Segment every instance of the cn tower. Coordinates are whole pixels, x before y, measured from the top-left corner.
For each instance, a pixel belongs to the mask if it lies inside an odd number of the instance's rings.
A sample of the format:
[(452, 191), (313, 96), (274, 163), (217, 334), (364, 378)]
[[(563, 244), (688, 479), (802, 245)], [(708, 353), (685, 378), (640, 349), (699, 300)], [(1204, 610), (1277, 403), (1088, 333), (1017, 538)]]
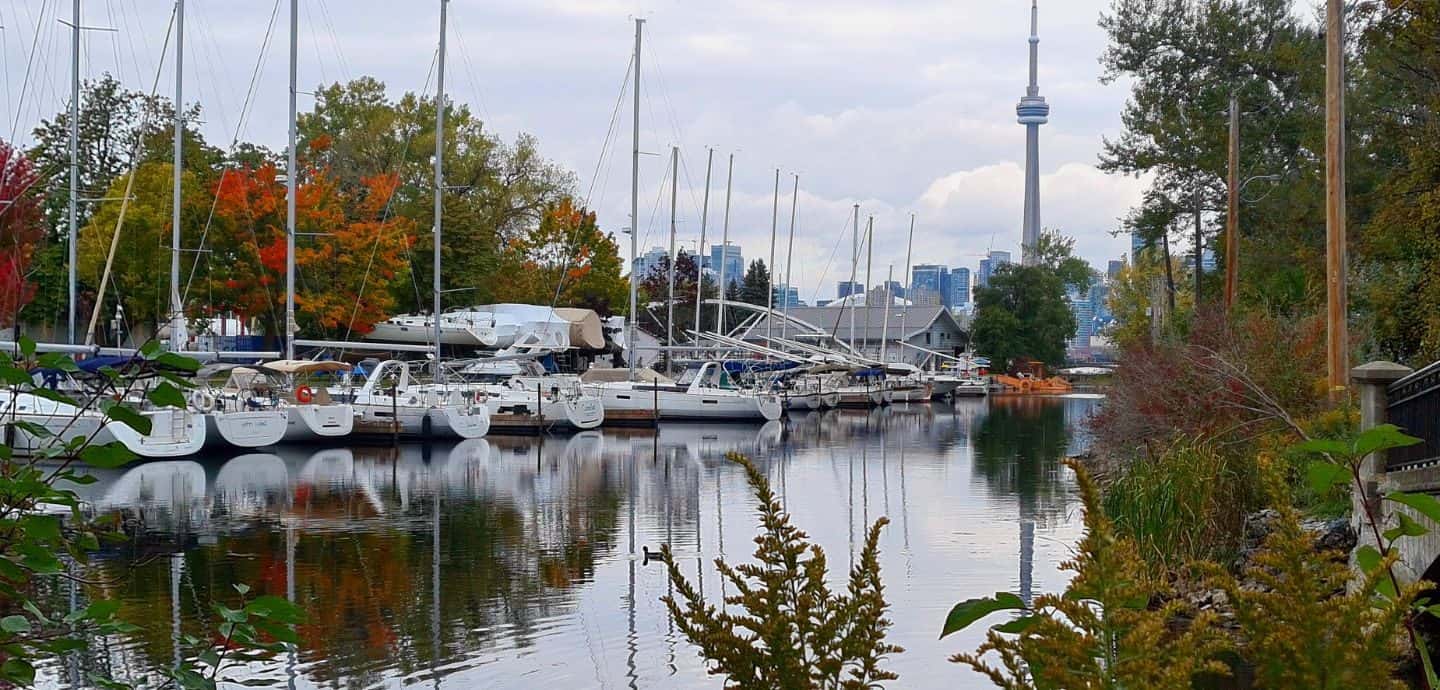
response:
[(1022, 244), (1022, 264), (1032, 265), (1036, 262), (1035, 249), (1039, 240), (1041, 226), (1040, 215), (1039, 164), (1039, 126), (1047, 123), (1050, 107), (1039, 93), (1038, 82), (1038, 11), (1037, 0), (1032, 0), (1031, 27), (1029, 39), (1029, 82), (1025, 94), (1016, 106), (1017, 121), (1026, 128), (1026, 154)]

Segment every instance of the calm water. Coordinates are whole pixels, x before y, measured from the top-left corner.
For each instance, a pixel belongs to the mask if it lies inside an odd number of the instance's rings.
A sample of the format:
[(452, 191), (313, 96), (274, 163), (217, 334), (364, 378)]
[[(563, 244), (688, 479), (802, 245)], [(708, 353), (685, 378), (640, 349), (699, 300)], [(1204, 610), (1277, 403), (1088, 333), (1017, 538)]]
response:
[[(936, 640), (945, 614), (955, 601), (1001, 590), (1029, 593), (1062, 588), (1066, 578), (1055, 569), (1079, 535), (1073, 480), (1059, 460), (1086, 443), (1079, 426), (1097, 402), (1089, 399), (997, 400), (805, 414), (763, 426), (667, 425), (655, 432), (592, 431), (569, 438), (492, 438), (436, 448), (297, 448), (199, 461), (153, 462), (106, 474), (84, 491), (100, 512), (121, 514), (136, 538), (96, 558), (96, 567), (118, 580), (107, 591), (124, 602), (123, 616), (146, 625), (143, 633), (110, 643), (86, 664), (106, 667), (119, 678), (171, 663), (178, 634), (204, 635), (211, 597), (233, 598), (232, 583), (248, 583), (258, 591), (292, 596), (311, 613), (298, 654), (252, 671), (251, 678), (280, 688), (481, 687), (632, 688), (719, 687), (668, 620), (660, 598), (670, 590), (661, 565), (641, 563), (639, 551), (669, 543), (708, 597), (724, 591), (711, 563), (716, 556), (747, 561), (756, 523), (743, 472), (722, 457), (731, 450), (757, 458), (800, 526), (824, 547), (839, 579), (868, 524), (883, 514), (892, 520), (882, 537), (883, 573), (895, 623), (890, 639), (907, 649), (890, 662), (904, 688), (989, 687), (978, 675), (944, 661), (950, 653), (977, 645), (980, 631)], [(46, 668), (47, 686), (72, 688), (73, 666)], [(59, 608), (98, 593), (92, 588), (53, 594)]]

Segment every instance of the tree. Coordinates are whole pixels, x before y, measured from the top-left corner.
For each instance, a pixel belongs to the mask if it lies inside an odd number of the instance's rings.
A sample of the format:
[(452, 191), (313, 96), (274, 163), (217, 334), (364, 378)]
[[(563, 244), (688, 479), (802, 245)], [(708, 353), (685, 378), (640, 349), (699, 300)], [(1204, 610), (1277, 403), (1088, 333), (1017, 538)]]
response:
[[(574, 175), (540, 156), (535, 139), (523, 134), (510, 145), (485, 132), (482, 124), (465, 105), (450, 104), (446, 110), (444, 167), (447, 187), (444, 202), (443, 288), (453, 303), (473, 304), (495, 294), (494, 274), (502, 267), (504, 248), (537, 228), (554, 205), (574, 192)], [(393, 102), (386, 94), (384, 84), (367, 76), (344, 84), (333, 84), (317, 91), (315, 110), (299, 116), (300, 150), (316, 157), (312, 164), (330, 169), (342, 191), (354, 190), (365, 178), (383, 174), (398, 176), (400, 183), (386, 207), (390, 213), (413, 221), (411, 268), (416, 286), (430, 286), (429, 231), (434, 225), (433, 170), (435, 100), (408, 92)], [(398, 284), (394, 295), (401, 309), (430, 310), (429, 291)]]
[(976, 316), (972, 326), (972, 339), (978, 351), (1000, 367), (1008, 367), (1016, 360), (1027, 357), (1056, 366), (1065, 361), (1065, 343), (1076, 331), (1076, 322), (1066, 299), (1067, 281), (1076, 281), (1076, 287), (1088, 286), (1090, 268), (1070, 254), (1073, 242), (1047, 230), (1037, 247), (1038, 263), (1030, 266), (1007, 264), (992, 274), (988, 286), (976, 288)]
[(769, 302), (770, 274), (764, 260), (756, 259), (749, 264), (742, 281), (739, 293), (740, 300), (754, 305), (765, 305)]
[[(170, 271), (172, 167), (169, 163), (142, 163), (135, 173), (135, 180), (115, 256), (106, 302), (120, 301), (128, 320), (153, 326), (168, 318), (170, 313)], [(113, 200), (101, 204), (86, 227), (80, 231), (78, 251), (78, 272), (91, 285), (99, 286), (125, 191), (128, 175), (115, 179), (105, 196)], [(197, 248), (211, 206), (209, 197), (195, 173), (184, 172), (181, 185), (182, 247)], [(196, 253), (186, 252), (181, 255), (181, 290), (193, 267)]]
[[(529, 231), (518, 234), (507, 243), (498, 257), (500, 271), (485, 277), (490, 294), (500, 301), (507, 301), (589, 308), (604, 316), (623, 312), (628, 300), (628, 283), (621, 273), (622, 261), (614, 234), (602, 232), (596, 222), (596, 213), (575, 205), (571, 198), (565, 197), (547, 207), (539, 224)], [(506, 276), (506, 280), (493, 280), (493, 274)]]
[(16, 322), (21, 311), (34, 295), (35, 286), (29, 273), (32, 257), (43, 235), (42, 211), (43, 199), (35, 185), (39, 176), (32, 161), (5, 141), (0, 139), (0, 327), (7, 327)]
[[(680, 340), (688, 338), (686, 331), (694, 328), (697, 279), (699, 264), (697, 258), (683, 250), (678, 251), (675, 265), (674, 308), (676, 322), (674, 328), (675, 339)], [(664, 303), (669, 297), (669, 259), (667, 255), (654, 265), (639, 285), (640, 301), (644, 303)], [(641, 313), (641, 324), (662, 337), (666, 332), (665, 320), (670, 310), (662, 308)], [(714, 297), (713, 285), (707, 284), (706, 297)], [(705, 328), (713, 324), (703, 323), (701, 327)]]

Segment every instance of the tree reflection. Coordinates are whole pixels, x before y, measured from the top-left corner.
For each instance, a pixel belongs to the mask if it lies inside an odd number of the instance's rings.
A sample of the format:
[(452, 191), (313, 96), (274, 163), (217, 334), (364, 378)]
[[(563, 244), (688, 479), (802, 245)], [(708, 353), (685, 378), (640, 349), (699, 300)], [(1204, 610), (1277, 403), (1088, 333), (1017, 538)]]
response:
[(1070, 499), (1069, 484), (1065, 479), (1066, 470), (1062, 462), (1071, 441), (1067, 427), (1067, 407), (1064, 400), (1029, 396), (994, 396), (990, 402), (989, 411), (977, 420), (972, 437), (976, 475), (983, 479), (991, 497), (1017, 497), (1022, 517), (1045, 522), (1063, 515)]

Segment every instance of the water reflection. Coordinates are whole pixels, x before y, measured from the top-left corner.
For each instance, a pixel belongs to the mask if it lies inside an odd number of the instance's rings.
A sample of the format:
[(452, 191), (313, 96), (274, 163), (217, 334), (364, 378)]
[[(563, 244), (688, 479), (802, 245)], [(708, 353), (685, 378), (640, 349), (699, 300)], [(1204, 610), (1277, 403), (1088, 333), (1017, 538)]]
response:
[[(668, 620), (658, 598), (670, 590), (662, 569), (638, 553), (668, 543), (705, 593), (727, 594), (711, 563), (716, 556), (743, 557), (753, 549), (754, 515), (743, 473), (723, 458), (729, 451), (752, 455), (770, 477), (800, 524), (829, 551), (837, 576), (871, 521), (884, 514), (893, 521), (882, 542), (888, 592), (895, 609), (895, 641), (911, 650), (894, 661), (906, 687), (984, 687), (943, 658), (970, 641), (933, 640), (949, 603), (980, 592), (1056, 588), (1064, 583), (1054, 568), (1074, 539), (1071, 484), (1059, 460), (1077, 441), (1075, 427), (1094, 402), (1052, 401), (897, 405), (889, 410), (812, 413), (761, 426), (663, 425), (658, 432), (591, 431), (566, 438), (488, 438), (443, 447), (295, 448), (203, 461), (156, 462), (104, 473), (83, 492), (97, 511), (121, 516), (133, 538), (101, 554), (94, 566), (117, 581), (105, 594), (123, 599), (125, 616), (153, 624), (112, 646), (119, 652), (87, 664), (105, 664), (131, 674), (172, 663), (180, 635), (203, 635), (211, 601), (235, 601), (234, 582), (294, 599), (311, 613), (294, 656), (254, 671), (254, 682), (289, 687), (461, 686), (526, 687), (563, 681), (581, 687), (718, 687)], [(70, 687), (76, 675), (51, 672), (47, 685)]]

